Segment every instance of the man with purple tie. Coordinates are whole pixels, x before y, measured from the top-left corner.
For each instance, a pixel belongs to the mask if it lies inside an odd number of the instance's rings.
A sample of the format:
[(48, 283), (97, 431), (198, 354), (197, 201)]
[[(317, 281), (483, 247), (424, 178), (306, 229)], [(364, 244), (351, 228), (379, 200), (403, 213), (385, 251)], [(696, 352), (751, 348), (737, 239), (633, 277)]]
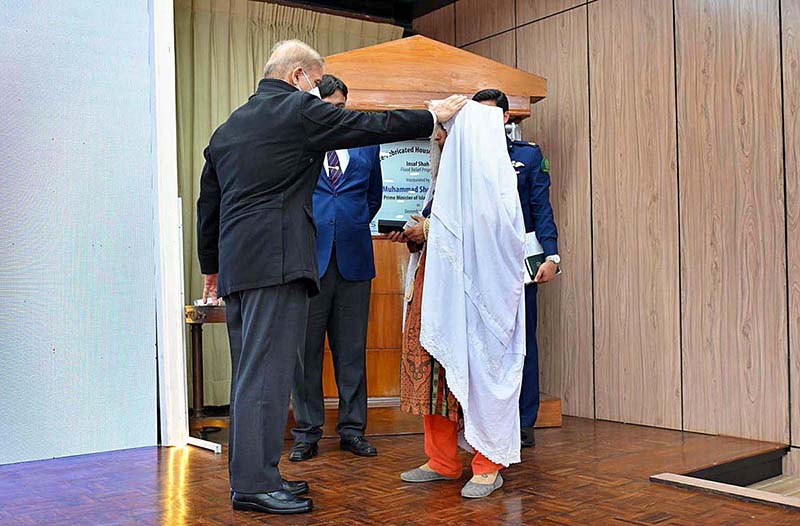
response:
[[(300, 349), (295, 374), (292, 405), (296, 426), (292, 431), (295, 442), (288, 458), (292, 461), (306, 461), (317, 455), (325, 414), (322, 379), (325, 334), (327, 334), (332, 354), (339, 399), (337, 431), (340, 437), (340, 448), (361, 456), (376, 456), (378, 451), (364, 438), (367, 414), (366, 367), (365, 361), (371, 282), (375, 275), (370, 223), (379, 210), (382, 200), (382, 179), (378, 145), (359, 148), (327, 151), (313, 198), (313, 208), (317, 231), (317, 250), (321, 290), (310, 302), (305, 348)], [(318, 87), (323, 100), (341, 108), (345, 106), (348, 90), (343, 81), (331, 75), (323, 75)]]

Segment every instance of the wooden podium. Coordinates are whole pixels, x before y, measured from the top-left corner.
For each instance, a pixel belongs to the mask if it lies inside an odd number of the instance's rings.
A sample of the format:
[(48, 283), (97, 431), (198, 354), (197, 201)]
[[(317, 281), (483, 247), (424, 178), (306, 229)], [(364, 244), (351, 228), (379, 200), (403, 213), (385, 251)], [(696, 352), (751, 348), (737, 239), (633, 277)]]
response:
[[(427, 100), (441, 99), (453, 94), (462, 94), (470, 97), (480, 89), (498, 88), (509, 96), (511, 118), (517, 122), (531, 115), (531, 104), (546, 97), (546, 80), (540, 77), (422, 36), (407, 38), (326, 57), (326, 71), (343, 79), (349, 87), (347, 108), (356, 110), (373, 111), (407, 108), (424, 108)], [(403, 297), (406, 270), (409, 256), (406, 246), (376, 237), (373, 241), (377, 276), (372, 285), (366, 357), (368, 383), (369, 413), (368, 434), (394, 434), (421, 431), (421, 419), (399, 412), (400, 357), (402, 342)], [(192, 428), (219, 427), (220, 420), (204, 418), (202, 395), (202, 323), (224, 321), (224, 310), (209, 310), (188, 306), (186, 320), (192, 327), (193, 368), (195, 417)], [(325, 436), (335, 436), (337, 394), (330, 351), (326, 344), (323, 381), (326, 400), (326, 417)], [(556, 427), (561, 425), (561, 400), (543, 393), (537, 427)]]

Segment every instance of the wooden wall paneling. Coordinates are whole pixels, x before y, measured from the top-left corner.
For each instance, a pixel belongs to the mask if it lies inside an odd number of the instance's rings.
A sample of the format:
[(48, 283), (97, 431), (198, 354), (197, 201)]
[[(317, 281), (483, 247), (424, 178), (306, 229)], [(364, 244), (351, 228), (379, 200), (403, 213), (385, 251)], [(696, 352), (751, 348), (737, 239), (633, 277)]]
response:
[(587, 0), (516, 0), (516, 22), (518, 26), (536, 20), (549, 16), (574, 7), (587, 3)]
[[(784, 104), (784, 118), (787, 210), (789, 298), (789, 323), (791, 397), (792, 445), (800, 445), (800, 0), (782, 0), (782, 12)], [(800, 466), (800, 453), (797, 453), (798, 462)]]
[(672, 3), (664, 0), (605, 0), (588, 5), (589, 21), (594, 281), (596, 418), (676, 429), (681, 429), (680, 332), (677, 175)]
[(722, 434), (787, 443), (789, 438), (786, 278), (778, 0), (750, 1), (676, 0), (680, 187), (684, 418), (685, 430)]
[(514, 0), (494, 0), (490, 2), (483, 0), (458, 0), (455, 5), (455, 11), (456, 43), (459, 47), (476, 41), (514, 28)]
[(542, 145), (544, 154), (551, 162), (551, 199), (559, 232), (559, 250), (563, 260), (564, 273), (554, 282), (540, 288), (538, 300), (539, 323), (538, 332), (542, 391), (562, 398), (565, 414), (586, 417), (594, 417), (593, 355), (592, 342), (591, 238), (589, 164), (589, 131), (586, 8), (569, 11), (517, 30), (519, 68), (547, 77), (548, 97), (532, 107), (532, 116), (523, 123), (523, 137)]
[[(516, 42), (514, 30), (481, 41), (464, 47), (463, 49), (482, 56), (505, 64), (512, 67), (516, 67), (516, 54), (515, 50)], [(476, 92), (483, 87), (476, 87)]]
[(792, 447), (783, 460), (783, 474), (795, 477), (800, 477), (800, 448)]
[(451, 45), (455, 45), (455, 4), (450, 4), (413, 20), (413, 30), (425, 36)]

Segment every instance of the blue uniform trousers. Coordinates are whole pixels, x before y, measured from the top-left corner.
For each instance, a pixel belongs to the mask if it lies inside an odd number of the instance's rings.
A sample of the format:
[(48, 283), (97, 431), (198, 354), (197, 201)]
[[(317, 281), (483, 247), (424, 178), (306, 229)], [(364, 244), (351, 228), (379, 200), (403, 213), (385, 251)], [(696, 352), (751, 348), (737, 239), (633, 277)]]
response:
[(536, 335), (537, 317), (537, 284), (532, 284), (525, 287), (526, 327), (526, 355), (523, 370), (523, 377), (520, 398), (520, 415), (522, 427), (533, 427), (537, 418), (540, 404), (538, 350)]

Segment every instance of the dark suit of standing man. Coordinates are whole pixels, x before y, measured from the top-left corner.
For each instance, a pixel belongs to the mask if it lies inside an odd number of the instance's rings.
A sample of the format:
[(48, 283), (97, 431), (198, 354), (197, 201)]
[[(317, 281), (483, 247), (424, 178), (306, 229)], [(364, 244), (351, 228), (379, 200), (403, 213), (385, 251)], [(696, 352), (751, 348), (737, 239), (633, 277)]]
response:
[[(521, 442), (523, 447), (531, 447), (535, 445), (534, 427), (538, 414), (540, 402), (539, 381), (538, 347), (536, 334), (537, 322), (537, 286), (551, 281), (557, 274), (560, 261), (557, 242), (557, 230), (549, 197), (550, 182), (549, 169), (549, 162), (544, 158), (538, 145), (522, 141), (514, 141), (507, 138), (509, 156), (518, 178), (518, 190), (527, 232), (534, 232), (544, 251), (545, 263), (541, 265), (533, 283), (525, 287), (526, 317), (526, 356), (523, 369), (523, 378), (520, 396)], [(475, 94), (473, 100), (486, 104), (503, 108), (505, 123), (510, 119), (508, 98), (502, 91), (487, 88)]]
[(205, 282), (204, 298), (225, 297), (232, 366), (229, 466), (233, 509), (280, 513), (300, 513), (312, 510), (312, 500), (297, 496), (308, 491), (308, 484), (284, 482), (278, 469), (298, 348), (304, 346), (309, 298), (319, 290), (312, 196), (323, 162), (323, 157), (328, 150), (410, 139), (431, 134), (437, 118), (448, 120), (464, 101), (456, 96), (428, 110), (366, 113), (343, 110), (321, 100), (313, 94), (324, 71), (320, 54), (299, 40), (276, 44), (256, 93), (215, 131), (204, 153), (205, 159), (198, 202), (198, 255)]
[[(320, 279), (320, 294), (311, 298), (305, 347), (301, 348), (296, 368), (292, 404), (296, 425), (292, 431), (295, 441), (288, 459), (292, 461), (305, 461), (317, 454), (325, 415), (322, 375), (325, 337), (327, 333), (332, 355), (339, 400), (337, 432), (340, 436), (340, 447), (360, 456), (376, 456), (378, 450), (364, 438), (367, 414), (366, 364), (366, 343), (371, 284), (375, 274), (370, 222), (378, 212), (382, 201), (382, 178), (378, 146), (328, 151), (313, 197), (314, 214), (317, 227), (317, 251)], [(319, 86), (321, 99), (344, 109), (348, 91), (346, 83), (331, 75), (324, 75)]]

